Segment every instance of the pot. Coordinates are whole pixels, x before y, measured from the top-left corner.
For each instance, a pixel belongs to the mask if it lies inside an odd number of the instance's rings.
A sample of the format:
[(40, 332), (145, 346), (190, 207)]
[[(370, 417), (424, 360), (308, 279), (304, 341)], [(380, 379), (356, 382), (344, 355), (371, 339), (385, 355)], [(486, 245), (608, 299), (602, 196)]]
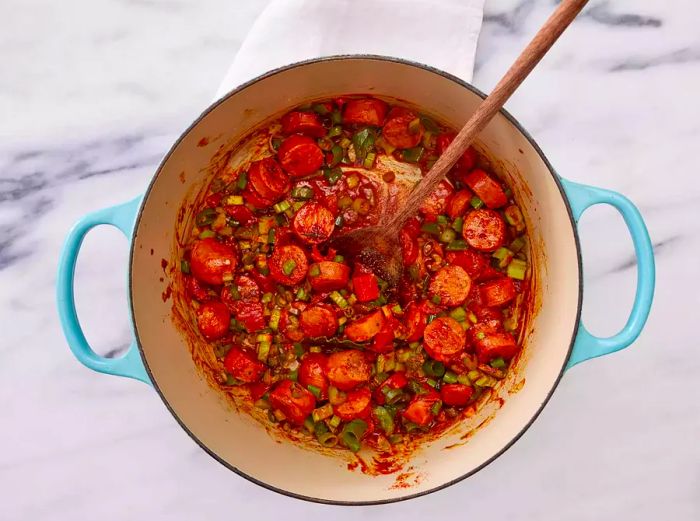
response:
[[(475, 473), (508, 449), (533, 422), (551, 396), (564, 372), (581, 361), (617, 351), (631, 344), (641, 332), (651, 307), (655, 279), (652, 245), (640, 213), (628, 199), (617, 193), (560, 179), (535, 142), (509, 113), (502, 111), (481, 134), (478, 147), (512, 188), (530, 229), (534, 304), (527, 322), (523, 351), (511, 375), (476, 415), (413, 453), (401, 473), (373, 475), (349, 470), (343, 457), (329, 455), (289, 442), (280, 443), (247, 414), (237, 414), (195, 366), (186, 339), (171, 318), (172, 303), (161, 298), (170, 281), (162, 279), (161, 259), (176, 259), (174, 234), (182, 201), (190, 200), (204, 181), (215, 150), (224, 142), (236, 142), (256, 126), (306, 101), (351, 93), (364, 93), (403, 100), (459, 129), (485, 96), (476, 88), (446, 73), (419, 64), (376, 56), (339, 56), (303, 62), (272, 71), (245, 84), (212, 105), (181, 136), (163, 160), (144, 195), (126, 203), (85, 215), (69, 233), (60, 259), (57, 287), (59, 316), (71, 350), (81, 363), (98, 372), (133, 378), (152, 385), (176, 420), (203, 449), (228, 468), (260, 485), (287, 495), (314, 501), (343, 504), (366, 504), (397, 501), (436, 491)], [(73, 291), (74, 268), (83, 238), (94, 226), (107, 223), (118, 228), (132, 241), (129, 265), (129, 299), (134, 340), (125, 357), (110, 360), (97, 355), (86, 341), (76, 313)], [(630, 317), (619, 333), (609, 338), (596, 338), (580, 322), (583, 293), (581, 256), (576, 221), (589, 206), (608, 203), (621, 213), (632, 237), (638, 266), (637, 289)], [(214, 146), (201, 146), (207, 140), (215, 140)]]

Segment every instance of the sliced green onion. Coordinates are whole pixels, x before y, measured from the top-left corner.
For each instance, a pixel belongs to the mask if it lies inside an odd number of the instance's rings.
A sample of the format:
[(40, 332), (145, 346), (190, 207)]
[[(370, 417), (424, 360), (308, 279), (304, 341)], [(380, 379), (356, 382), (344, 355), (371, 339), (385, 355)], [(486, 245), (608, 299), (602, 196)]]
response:
[(273, 150), (278, 151), (282, 143), (282, 139), (279, 137), (274, 137), (271, 139), (271, 143)]
[(421, 231), (435, 235), (439, 235), (440, 231), (439, 227), (437, 223), (424, 223), (421, 227)]
[(274, 228), (272, 229), (270, 229), (267, 236), (267, 243), (269, 244), (273, 244), (275, 243), (276, 231)]
[(283, 273), (288, 276), (291, 275), (295, 268), (296, 268), (297, 264), (293, 259), (288, 259), (283, 263), (282, 268)]
[(464, 322), (467, 318), (467, 313), (465, 309), (461, 307), (457, 307), (450, 311), (449, 316), (459, 322)]
[(336, 137), (342, 134), (342, 127), (338, 125), (335, 125), (329, 129), (328, 136), (329, 137), (331, 138)]
[(471, 206), (475, 209), (479, 209), (480, 208), (484, 205), (483, 201), (479, 198), (475, 196), (472, 198), (470, 202)]
[(239, 206), (244, 204), (244, 201), (242, 196), (238, 195), (228, 195), (224, 200), (224, 204), (228, 206)]
[(519, 208), (515, 204), (507, 207), (504, 211), (504, 213), (506, 220), (510, 225), (515, 227), (519, 232), (525, 228), (523, 215)]
[(275, 307), (272, 311), (270, 317), (270, 321), (269, 319), (268, 325), (273, 331), (277, 331), (279, 326), (279, 322), (281, 317), (281, 312), (279, 308)]
[(314, 433), (315, 431), (315, 424), (314, 420), (310, 417), (307, 417), (305, 420), (303, 425), (306, 430), (310, 433)]
[(471, 385), (471, 381), (468, 376), (467, 374), (459, 374), (461, 375), (457, 375), (457, 382), (463, 385)]
[(338, 181), (342, 176), (342, 171), (338, 166), (333, 168), (328, 168), (324, 169), (324, 175), (329, 184), (333, 185), (338, 182)]
[(379, 421), (380, 426), (387, 436), (393, 433), (395, 427), (393, 418), (389, 412), (385, 407), (380, 406), (376, 406), (373, 411), (375, 418)]
[(352, 189), (356, 188), (359, 184), (360, 179), (357, 175), (353, 174), (346, 179), (346, 181), (348, 188)]
[(298, 379), (298, 369), (296, 369), (287, 374), (287, 378), (293, 381), (297, 381)]
[[(315, 399), (320, 399), (321, 397), (321, 390), (319, 387), (309, 384), (308, 386), (307, 384), (307, 389), (317, 398)], [(318, 419), (314, 418), (314, 421), (319, 421)], [(332, 407), (331, 409), (331, 415), (332, 413)]]
[[(326, 419), (331, 417), (333, 414), (333, 409), (331, 403), (326, 403), (326, 404), (316, 409), (312, 413), (312, 417), (315, 422), (319, 422)], [(312, 389), (311, 390), (312, 385), (307, 386), (312, 393), (316, 395)], [(320, 398), (320, 392), (319, 390), (317, 398)]]
[(420, 115), (420, 122), (425, 129), (431, 133), (436, 134), (440, 132), (439, 126), (430, 118), (424, 115)]
[(367, 424), (364, 420), (356, 419), (347, 423), (344, 427), (341, 433), (341, 438), (346, 447), (350, 449), (353, 452), (358, 452), (360, 449), (360, 441), (367, 429)]
[(336, 428), (340, 425), (341, 421), (342, 420), (338, 417), (334, 415), (327, 421), (328, 425), (332, 428)]
[(272, 293), (266, 292), (268, 293), (264, 293), (262, 297), (262, 303), (268, 303), (272, 301), (273, 295)]
[(216, 233), (213, 231), (208, 229), (203, 231), (199, 234), (198, 238), (201, 239), (211, 238), (216, 236)]
[(397, 303), (392, 307), (392, 311), (395, 313), (400, 314), (402, 311), (401, 305)]
[(456, 232), (450, 228), (447, 228), (441, 232), (439, 239), (441, 243), (451, 243), (455, 240), (456, 236)]
[(349, 304), (345, 298), (337, 291), (332, 291), (329, 296), (332, 301), (342, 309), (348, 308)]
[(408, 162), (415, 163), (420, 161), (424, 152), (424, 147), (420, 146), (403, 150), (401, 156), (402, 160)]
[(448, 224), (449, 221), (447, 216), (445, 215), (438, 215), (436, 219), (438, 224), (444, 225)]
[(438, 415), (441, 409), (442, 405), (442, 401), (436, 401), (431, 408), (431, 412), (434, 416)]
[(291, 197), (297, 199), (306, 200), (311, 199), (314, 195), (313, 188), (306, 186), (297, 186), (292, 189), (291, 193)]
[(342, 121), (342, 116), (340, 111), (336, 110), (334, 111), (333, 111), (331, 115), (331, 119), (334, 125), (339, 125)]
[(427, 380), (426, 378), (426, 383), (432, 387), (435, 388), (437, 387), (437, 382), (435, 379), (429, 378)]
[(499, 247), (492, 255), (492, 256), (500, 261), (502, 261), (510, 258), (513, 257), (513, 252), (507, 248), (503, 247)]
[(320, 267), (317, 265), (319, 264), (316, 264), (312, 265), (309, 271), (309, 275), (312, 277), (316, 277), (320, 275)]
[(313, 104), (311, 107), (312, 110), (317, 113), (321, 115), (326, 115), (330, 112), (329, 111), (325, 104), (320, 103), (316, 104)]
[(258, 344), (257, 351), (257, 358), (262, 362), (266, 362), (269, 355), (271, 344), (267, 341), (263, 341)]
[(507, 267), (506, 273), (510, 277), (519, 280), (524, 280), (526, 275), (527, 267), (527, 263), (520, 259), (513, 259)]
[(339, 164), (342, 160), (344, 156), (344, 151), (342, 147), (336, 144), (334, 144), (331, 149), (332, 158), (328, 166), (332, 168)]
[(307, 298), (307, 294), (305, 288), (302, 287), (297, 290), (296, 295), (296, 299), (298, 300), (305, 301)]
[(473, 382), (481, 377), (481, 373), (477, 370), (470, 370), (467, 375), (469, 380)]
[(458, 217), (453, 221), (452, 225), (452, 229), (456, 231), (458, 233), (462, 233), (463, 225), (463, 219), (462, 217)]
[(441, 303), (441, 297), (438, 295), (433, 295), (431, 299), (431, 302), (436, 305), (440, 305)]
[(341, 255), (335, 255), (333, 261), (339, 263), (340, 263), (344, 262), (345, 258)]
[(409, 122), (408, 126), (408, 130), (410, 134), (418, 134), (422, 129), (422, 127), (421, 122), (419, 118), (416, 118)]
[(422, 368), (426, 375), (433, 377), (440, 378), (445, 374), (445, 365), (441, 362), (430, 359), (428, 359), (423, 364)]
[(364, 168), (369, 169), (373, 167), (375, 159), (376, 159), (376, 153), (372, 152), (369, 152), (363, 162), (363, 164)]
[(461, 239), (456, 239), (447, 244), (446, 249), (448, 251), (463, 251), (468, 249), (468, 245), (466, 241)]
[(191, 270), (190, 269), (190, 265), (188, 261), (184, 259), (182, 259), (180, 265), (180, 269), (182, 273), (189, 274)]
[(291, 204), (288, 200), (284, 200), (275, 204), (274, 204), (273, 208), (276, 213), (280, 214), (291, 208)]
[(501, 357), (497, 357), (490, 362), (491, 367), (499, 369), (506, 367), (506, 363), (504, 359)]
[(458, 379), (457, 375), (454, 372), (450, 371), (446, 371), (443, 377), (443, 381), (448, 384), (452, 384), (457, 383)]
[(236, 183), (238, 188), (241, 190), (245, 189), (247, 185), (247, 176), (248, 178), (247, 172), (242, 172), (239, 176)]
[(195, 222), (198, 227), (204, 227), (209, 225), (213, 223), (216, 218), (217, 214), (216, 210), (212, 208), (206, 208), (197, 214), (195, 218)]
[(510, 249), (514, 252), (519, 252), (526, 246), (526, 242), (524, 237), (520, 236), (513, 240), (510, 245)]

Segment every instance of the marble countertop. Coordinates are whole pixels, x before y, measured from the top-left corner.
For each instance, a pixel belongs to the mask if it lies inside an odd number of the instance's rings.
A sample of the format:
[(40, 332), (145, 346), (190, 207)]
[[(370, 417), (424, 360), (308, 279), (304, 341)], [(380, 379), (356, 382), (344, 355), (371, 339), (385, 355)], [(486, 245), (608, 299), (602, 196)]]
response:
[[(695, 337), (700, 299), (696, 284), (699, 252), (700, 183), (696, 152), (700, 138), (700, 60), (699, 3), (693, 0), (595, 0), (507, 106), (541, 145), (559, 172), (568, 178), (621, 191), (637, 203), (646, 218), (656, 250), (658, 282), (655, 304), (646, 330), (633, 346), (615, 355), (585, 363), (568, 372), (543, 414), (511, 450), (473, 477), (443, 491), (402, 504), (352, 509), (315, 505), (273, 494), (231, 473), (200, 450), (178, 426), (152, 390), (137, 382), (96, 374), (81, 366), (70, 354), (57, 321), (54, 300), (55, 268), (60, 246), (70, 225), (85, 212), (127, 200), (143, 191), (160, 158), (184, 127), (207, 105), (250, 24), (265, 5), (265, 0), (243, 2), (178, 0), (114, 0), (58, 2), (11, 2), (0, 18), (0, 236), (0, 350), (0, 517), (3, 521), (244, 518), (259, 519), (316, 519), (323, 515), (337, 520), (445, 517), (534, 520), (700, 519), (700, 346)], [(635, 282), (631, 243), (620, 218), (609, 207), (588, 211), (581, 224), (585, 269), (584, 321), (595, 334), (612, 334), (626, 320)], [(88, 235), (77, 269), (77, 305), (89, 339), (100, 353), (122, 353), (130, 338), (125, 296), (126, 241), (116, 231), (105, 229)], [(473, 83), (487, 91), (552, 9), (552, 0), (488, 0)]]

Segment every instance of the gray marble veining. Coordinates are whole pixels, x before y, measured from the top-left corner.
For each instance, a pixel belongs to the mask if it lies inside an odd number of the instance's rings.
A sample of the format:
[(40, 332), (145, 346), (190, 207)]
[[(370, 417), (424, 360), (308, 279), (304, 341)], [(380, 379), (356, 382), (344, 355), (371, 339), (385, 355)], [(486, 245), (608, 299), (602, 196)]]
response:
[[(185, 435), (147, 385), (91, 373), (72, 358), (60, 331), (54, 305), (55, 266), (60, 246), (70, 225), (85, 212), (127, 200), (143, 191), (160, 158), (184, 127), (206, 106), (254, 17), (267, 2), (121, 1), (15, 2), (0, 19), (0, 307), (0, 405), (0, 520), (279, 518), (371, 519), (444, 517), (533, 520), (700, 520), (700, 343), (697, 339), (700, 185), (696, 151), (700, 137), (700, 59), (699, 4), (692, 0), (595, 0), (506, 107), (529, 129), (563, 177), (621, 191), (637, 202), (648, 223), (657, 254), (658, 290), (647, 329), (629, 350), (577, 366), (567, 374), (547, 408), (523, 438), (501, 458), (467, 481), (425, 498), (385, 507), (342, 509), (299, 502), (268, 492), (230, 473), (207, 456)], [(620, 219), (608, 208), (592, 209), (581, 221), (586, 283), (584, 321), (597, 334), (612, 334), (623, 323), (632, 300), (635, 272), (630, 241)], [(97, 351), (118, 356), (130, 341), (125, 296), (126, 241), (115, 230), (99, 229), (88, 236), (77, 270), (79, 314)], [(479, 47), (474, 83), (484, 91), (490, 88), (555, 5), (551, 0), (489, 0)]]

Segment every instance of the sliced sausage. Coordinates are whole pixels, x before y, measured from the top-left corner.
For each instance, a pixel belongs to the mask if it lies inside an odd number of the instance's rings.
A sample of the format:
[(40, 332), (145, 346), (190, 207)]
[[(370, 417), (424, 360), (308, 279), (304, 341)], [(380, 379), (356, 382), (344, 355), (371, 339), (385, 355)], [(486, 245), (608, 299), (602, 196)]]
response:
[(401, 325), (395, 317), (391, 316), (384, 318), (381, 328), (377, 334), (373, 337), (372, 342), (368, 347), (369, 350), (376, 353), (382, 353), (391, 352), (393, 349), (393, 342), (396, 336), (396, 332), (401, 329)]
[(365, 342), (373, 338), (381, 329), (384, 320), (382, 310), (377, 310), (354, 321), (346, 326), (345, 331), (347, 338), (355, 342)]
[(517, 292), (513, 280), (509, 277), (501, 277), (484, 283), (479, 286), (482, 300), (485, 305), (491, 307), (499, 307), (511, 301), (515, 298)]
[(442, 384), (440, 391), (441, 398), (444, 404), (452, 406), (463, 406), (467, 404), (473, 394), (474, 390), (471, 386), (460, 384)]
[(275, 248), (268, 261), (270, 273), (274, 280), (281, 284), (291, 286), (298, 284), (304, 279), (308, 270), (308, 262), (304, 250), (296, 245), (289, 244)]
[(300, 327), (299, 320), (296, 316), (290, 313), (289, 309), (286, 308), (282, 310), (280, 319), (279, 328), (285, 335), (290, 340), (293, 342), (298, 342), (304, 339), (304, 334)]
[(404, 321), (407, 331), (407, 335), (406, 342), (415, 342), (421, 339), (427, 323), (427, 319), (426, 315), (418, 304), (411, 302), (406, 308), (404, 312)]
[(464, 178), (464, 181), (486, 205), (487, 207), (492, 209), (502, 207), (508, 203), (507, 197), (501, 185), (484, 171), (480, 169), (475, 169)]
[(258, 301), (250, 302), (240, 300), (236, 302), (235, 307), (234, 316), (245, 328), (250, 333), (262, 330), (266, 327), (266, 324), (264, 316), (264, 308), (262, 303)]
[[(457, 163), (458, 168), (468, 171), (474, 168), (477, 162), (478, 155), (475, 149), (471, 145), (460, 158)], [(438, 155), (442, 155), (454, 139), (455, 135), (454, 133), (443, 133), (438, 136), (436, 140), (436, 150)]]
[(273, 205), (276, 202), (262, 197), (255, 191), (250, 188), (250, 186), (247, 186), (242, 195), (246, 203), (252, 206), (257, 209), (266, 209)]
[(235, 284), (242, 301), (257, 301), (261, 296), (261, 291), (256, 281), (252, 278), (246, 275), (238, 275), (235, 280)]
[(476, 347), (476, 352), (480, 363), (487, 363), (495, 358), (500, 357), (508, 360), (514, 357), (517, 353), (519, 348), (514, 338), (510, 333), (504, 332), (495, 332), (476, 337), (475, 343)]
[(343, 115), (343, 123), (350, 124), (378, 126), (383, 126), (388, 107), (386, 103), (380, 100), (373, 98), (358, 99), (348, 100), (345, 104)]
[(429, 286), (429, 293), (431, 297), (439, 297), (440, 301), (440, 305), (450, 307), (457, 306), (463, 303), (468, 296), (471, 289), (472, 282), (470, 277), (464, 269), (459, 266), (453, 265), (448, 265), (439, 269), (433, 276)]
[(408, 126), (419, 117), (415, 113), (407, 109), (400, 107), (393, 107), (388, 115), (387, 120), (382, 129), (382, 136), (389, 144), (397, 148), (402, 149), (411, 148), (416, 146), (421, 142), (424, 131), (422, 124), (418, 123), (413, 125), (413, 132)]
[(490, 267), (489, 264), (489, 258), (482, 254), (469, 249), (464, 251), (452, 252), (448, 252), (446, 256), (447, 263), (462, 267), (473, 280), (478, 280), (484, 270)]
[(322, 137), (326, 135), (326, 131), (322, 124), (320, 117), (315, 112), (299, 111), (293, 111), (286, 114), (281, 118), (282, 132), (287, 135), (298, 133), (317, 138)]
[(293, 177), (301, 177), (315, 172), (322, 166), (324, 159), (324, 155), (322, 150), (318, 146), (314, 140), (308, 137), (295, 134), (285, 139), (278, 151), (278, 158), (283, 169)]
[(301, 385), (291, 380), (285, 379), (278, 383), (273, 390), (269, 393), (270, 402), (273, 408), (280, 410), (290, 422), (298, 425), (302, 425), (307, 417), (309, 416), (315, 407), (316, 402), (313, 394)]
[(248, 172), (248, 181), (252, 190), (258, 194), (261, 198), (275, 202), (284, 197), (291, 188), (291, 182), (288, 175), (282, 170), (276, 160), (271, 157), (269, 157), (253, 162), (250, 166)]
[(335, 225), (335, 219), (331, 211), (321, 204), (314, 202), (307, 202), (298, 211), (294, 217), (292, 225), (295, 232), (300, 239), (310, 244), (318, 244), (329, 239), (333, 232)]
[(265, 370), (265, 365), (259, 361), (255, 356), (235, 346), (229, 350), (224, 359), (224, 366), (225, 370), (238, 380), (243, 382), (250, 383), (258, 381)]
[(439, 394), (434, 391), (430, 391), (424, 394), (419, 394), (414, 397), (402, 414), (405, 419), (418, 425), (424, 427), (431, 423), (434, 418), (432, 411), (433, 406), (441, 399)]
[(302, 330), (306, 336), (310, 338), (331, 337), (336, 333), (338, 326), (338, 321), (334, 312), (328, 305), (321, 304), (306, 308), (301, 314), (300, 319), (300, 323)]
[(442, 180), (438, 185), (432, 194), (431, 194), (423, 201), (419, 210), (424, 215), (438, 215), (444, 213), (446, 209), (448, 201), (454, 192), (454, 189), (448, 181)]
[(344, 288), (348, 285), (350, 270), (349, 266), (342, 263), (331, 261), (322, 261), (310, 265), (308, 278), (311, 286), (314, 290), (322, 292), (327, 292)]
[(424, 333), (424, 348), (429, 355), (434, 359), (443, 362), (447, 362), (456, 355), (462, 352), (465, 346), (466, 335), (460, 323), (450, 317), (439, 317), (426, 326)]
[(204, 338), (210, 341), (218, 339), (224, 336), (229, 331), (230, 317), (230, 313), (226, 305), (218, 301), (210, 301), (204, 303), (197, 309), (196, 316), (199, 330)]
[(364, 383), (368, 382), (371, 375), (371, 368), (363, 352), (358, 350), (346, 350), (331, 354), (328, 359), (328, 371), (327, 375), (330, 383), (339, 389), (345, 391), (350, 390)]
[(464, 189), (456, 192), (450, 199), (447, 205), (446, 211), (450, 218), (454, 219), (465, 214), (470, 207), (470, 203), (473, 196), (471, 191)]
[(400, 231), (399, 236), (399, 241), (402, 252), (402, 257), (404, 265), (408, 266), (415, 262), (418, 257), (419, 251), (419, 246), (417, 238), (420, 233), (420, 222), (415, 218), (411, 218)]
[(365, 387), (349, 392), (345, 401), (341, 404), (334, 407), (334, 414), (340, 418), (341, 420), (348, 421), (358, 418), (366, 417), (370, 413), (372, 395), (369, 389)]
[(462, 235), (468, 244), (476, 250), (492, 252), (504, 244), (506, 236), (506, 225), (504, 220), (499, 213), (493, 210), (481, 208), (468, 213), (464, 219)]
[(303, 358), (300, 365), (298, 375), (298, 379), (301, 384), (306, 387), (312, 385), (319, 389), (321, 400), (327, 396), (328, 382), (326, 375), (328, 364), (328, 359), (324, 354), (318, 353), (307, 353)]
[(212, 238), (208, 238), (195, 241), (190, 254), (190, 266), (192, 274), (200, 281), (208, 284), (217, 285), (223, 284), (223, 276), (233, 274), (237, 264), (237, 257), (235, 249), (231, 246), (225, 245)]
[(185, 290), (190, 297), (201, 302), (204, 302), (212, 299), (209, 290), (198, 281), (195, 277), (191, 276), (185, 276), (184, 279)]

